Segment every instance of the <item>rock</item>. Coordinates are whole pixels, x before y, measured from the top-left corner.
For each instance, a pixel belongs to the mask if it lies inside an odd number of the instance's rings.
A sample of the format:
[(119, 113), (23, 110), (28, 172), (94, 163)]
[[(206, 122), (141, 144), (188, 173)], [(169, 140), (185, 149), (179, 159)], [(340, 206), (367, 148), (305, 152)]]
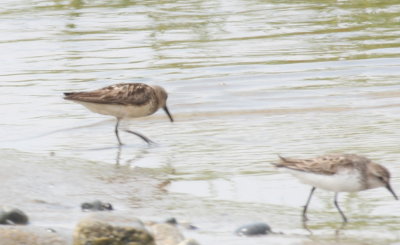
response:
[(105, 203), (98, 200), (96, 200), (92, 202), (86, 202), (81, 204), (81, 207), (82, 211), (109, 211), (114, 209), (110, 203)]
[(32, 245), (65, 245), (67, 244), (66, 240), (58, 235), (59, 234), (49, 232), (44, 229), (38, 228), (34, 228), (27, 226), (0, 226), (0, 245), (23, 245), (27, 244)]
[(169, 224), (165, 223), (158, 223), (160, 224), (155, 224), (151, 226), (151, 229), (157, 245), (177, 245), (184, 241), (184, 237), (176, 226), (174, 225)]
[(185, 221), (183, 222), (178, 223), (177, 219), (173, 217), (171, 218), (167, 218), (169, 219), (165, 220), (165, 223), (173, 225), (178, 225), (178, 224), (182, 226), (184, 228), (190, 230), (195, 230), (199, 228), (195, 226), (190, 223)]
[(271, 228), (265, 223), (259, 222), (261, 223), (254, 223), (245, 225), (238, 228), (234, 233), (240, 236), (248, 236), (265, 235), (269, 233), (271, 233)]
[(74, 234), (74, 245), (151, 245), (155, 245), (153, 237), (146, 229), (143, 224), (139, 219), (131, 217), (123, 217), (109, 213), (95, 213), (81, 220), (76, 227)]
[(165, 220), (165, 224), (166, 223), (173, 225), (177, 225), (178, 223), (176, 219), (177, 218), (171, 217), (173, 218), (167, 218), (169, 219)]
[(179, 245), (200, 245), (196, 240), (192, 239), (187, 239), (183, 241), (178, 244)]
[(24, 212), (19, 209), (5, 206), (2, 206), (0, 210), (0, 224), (27, 224), (28, 222), (28, 217)]

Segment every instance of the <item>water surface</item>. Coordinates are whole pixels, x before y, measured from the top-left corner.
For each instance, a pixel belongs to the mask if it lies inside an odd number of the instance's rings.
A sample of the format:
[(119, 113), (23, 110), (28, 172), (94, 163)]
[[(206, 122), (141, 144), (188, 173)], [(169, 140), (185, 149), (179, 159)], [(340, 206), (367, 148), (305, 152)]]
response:
[[(20, 207), (30, 212), (34, 225), (69, 227), (80, 217), (79, 203), (95, 198), (113, 203), (117, 210), (134, 212), (146, 219), (162, 220), (173, 216), (180, 220), (189, 220), (201, 228), (197, 231), (186, 232), (186, 236), (194, 237), (203, 244), (290, 244), (309, 243), (387, 244), (399, 242), (398, 222), (400, 218), (399, 205), (384, 188), (353, 194), (341, 194), (340, 202), (351, 223), (337, 234), (341, 219), (332, 203), (332, 192), (317, 191), (309, 210), (311, 235), (301, 224), (300, 214), (310, 188), (300, 184), (289, 175), (277, 171), (269, 163), (277, 160), (277, 154), (295, 157), (311, 157), (325, 153), (346, 152), (363, 154), (388, 167), (392, 171), (394, 189), (400, 193), (399, 140), (400, 72), (400, 4), (396, 1), (242, 1), (195, 0), (183, 1), (87, 1), (72, 1), (6, 0), (0, 12), (0, 46), (2, 54), (0, 109), (2, 113), (0, 150), (3, 181), (0, 198), (2, 203)], [(169, 107), (176, 120), (172, 125), (161, 111), (150, 117), (125, 122), (124, 126), (142, 133), (159, 144), (149, 147), (134, 135), (120, 134), (125, 145), (119, 152), (113, 131), (114, 119), (91, 113), (81, 106), (62, 99), (62, 92), (94, 89), (120, 82), (143, 82), (161, 85), (169, 91)], [(232, 234), (237, 227), (255, 221), (267, 222), (274, 230), (286, 234), (254, 238), (238, 238)]]

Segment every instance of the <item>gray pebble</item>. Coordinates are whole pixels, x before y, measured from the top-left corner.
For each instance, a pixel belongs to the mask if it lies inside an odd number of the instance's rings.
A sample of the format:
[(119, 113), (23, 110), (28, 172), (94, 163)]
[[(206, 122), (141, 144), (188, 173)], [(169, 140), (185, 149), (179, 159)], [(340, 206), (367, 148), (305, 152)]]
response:
[(176, 219), (177, 218), (171, 217), (173, 218), (167, 218), (169, 219), (165, 220), (165, 224), (166, 223), (173, 225), (177, 225), (178, 223)]
[(257, 223), (255, 223), (244, 225), (238, 228), (234, 233), (240, 236), (250, 236), (265, 235), (272, 232), (270, 226), (265, 223), (261, 222)]
[(86, 202), (81, 204), (81, 207), (82, 211), (109, 211), (114, 209), (110, 203), (105, 203), (98, 200), (96, 200), (92, 202)]
[(28, 222), (28, 216), (21, 210), (16, 208), (6, 207), (2, 207), (0, 210), (0, 224), (27, 224)]

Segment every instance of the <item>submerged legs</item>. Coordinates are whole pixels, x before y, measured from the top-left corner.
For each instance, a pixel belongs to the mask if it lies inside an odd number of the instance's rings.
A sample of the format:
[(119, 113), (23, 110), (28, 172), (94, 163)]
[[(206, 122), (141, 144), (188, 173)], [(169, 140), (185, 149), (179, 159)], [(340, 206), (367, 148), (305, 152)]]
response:
[(124, 130), (124, 131), (135, 135), (139, 137), (145, 141), (146, 143), (150, 144), (154, 143), (154, 142), (150, 140), (150, 139), (143, 135), (134, 131), (128, 130)]
[(119, 145), (122, 145), (122, 141), (121, 143), (118, 130), (120, 120), (118, 117), (117, 120), (115, 127), (115, 132)]
[(306, 212), (307, 212), (308, 206), (311, 200), (313, 194), (316, 188), (314, 187), (312, 187), (311, 191), (308, 198), (305, 206), (304, 207), (302, 215), (303, 219), (303, 223), (304, 222), (308, 220)]
[(342, 217), (343, 218), (343, 222), (346, 223), (347, 223), (347, 219), (346, 217), (340, 208), (337, 201), (338, 194), (336, 191), (334, 199), (334, 204), (337, 209)]
[[(145, 141), (146, 143), (150, 144), (154, 143), (154, 142), (150, 140), (150, 139), (143, 135), (134, 131), (128, 130), (124, 130), (124, 131), (135, 135), (139, 137)], [(121, 147), (122, 143), (119, 136), (119, 132), (118, 130), (119, 124), (121, 119), (119, 118), (117, 118), (117, 122), (116, 123), (114, 132), (115, 132), (118, 142)]]
[[(303, 223), (304, 222), (308, 220), (307, 216), (307, 212), (308, 206), (311, 200), (313, 194), (316, 188), (314, 187), (312, 187), (311, 191), (308, 198), (305, 206), (304, 207), (302, 215), (303, 219)], [(347, 223), (347, 219), (342, 210), (341, 210), (337, 200), (338, 196), (338, 194), (336, 191), (334, 198), (334, 204), (338, 211), (342, 217), (343, 219), (343, 223)]]

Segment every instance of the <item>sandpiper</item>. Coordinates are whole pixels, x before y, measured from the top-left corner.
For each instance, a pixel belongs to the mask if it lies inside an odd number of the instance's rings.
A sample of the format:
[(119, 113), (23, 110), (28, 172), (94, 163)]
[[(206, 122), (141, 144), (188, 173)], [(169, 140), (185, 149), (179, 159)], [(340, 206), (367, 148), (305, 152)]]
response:
[(303, 183), (311, 185), (312, 188), (302, 213), (303, 221), (307, 221), (307, 209), (315, 189), (319, 188), (335, 192), (334, 200), (334, 204), (343, 219), (344, 223), (348, 222), (337, 201), (338, 192), (354, 192), (381, 187), (386, 187), (396, 200), (398, 199), (390, 184), (390, 172), (383, 166), (373, 162), (366, 157), (354, 154), (332, 154), (318, 157), (311, 159), (291, 159), (280, 156), (280, 163), (274, 165), (278, 167), (283, 168), (299, 179)]
[[(64, 99), (73, 101), (83, 105), (93, 112), (105, 115), (110, 115), (116, 117), (117, 120), (115, 128), (115, 133), (119, 144), (122, 145), (118, 131), (119, 123), (121, 119), (142, 117), (150, 115), (156, 112), (159, 108), (163, 108), (172, 123), (173, 119), (168, 109), (166, 103), (168, 95), (164, 88), (154, 85), (149, 85), (141, 83), (122, 83), (105, 87), (97, 90), (85, 92), (70, 92), (64, 93)], [(149, 144), (153, 142), (146, 137), (136, 132), (129, 130), (124, 131), (137, 135)]]

